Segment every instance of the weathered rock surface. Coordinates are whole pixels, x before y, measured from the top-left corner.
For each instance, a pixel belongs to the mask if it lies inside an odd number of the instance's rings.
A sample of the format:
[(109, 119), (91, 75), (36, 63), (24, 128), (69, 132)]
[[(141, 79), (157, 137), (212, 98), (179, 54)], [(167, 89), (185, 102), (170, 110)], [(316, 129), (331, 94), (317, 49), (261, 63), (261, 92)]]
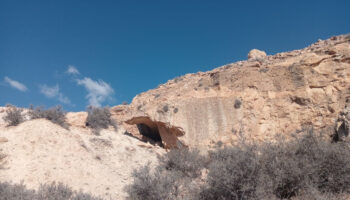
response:
[(350, 98), (348, 98), (344, 110), (340, 112), (338, 120), (336, 121), (335, 132), (333, 136), (333, 140), (336, 141), (342, 140), (350, 134)]
[(66, 114), (67, 123), (71, 126), (80, 127), (85, 128), (86, 126), (86, 124), (85, 124), (88, 114), (87, 112), (70, 112)]
[(248, 54), (248, 59), (262, 59), (266, 57), (267, 56), (265, 52), (257, 49), (252, 49)]
[(0, 137), (0, 143), (4, 143), (8, 142), (8, 139), (5, 137)]
[(304, 49), (264, 57), (254, 53), (248, 57), (254, 58), (259, 57), (259, 59), (251, 59), (230, 64), (217, 68), (211, 71), (185, 75), (171, 80), (155, 89), (137, 95), (129, 106), (117, 106), (112, 109), (113, 117), (126, 127), (127, 131), (137, 137), (145, 134), (149, 137), (160, 137), (165, 147), (174, 147), (179, 145), (202, 146), (218, 141), (233, 141), (239, 134), (258, 141), (273, 139), (276, 134), (289, 134), (297, 132), (305, 126), (313, 125), (315, 129), (333, 128), (339, 114), (345, 107), (346, 99), (350, 97), (350, 35), (342, 35), (318, 42)]

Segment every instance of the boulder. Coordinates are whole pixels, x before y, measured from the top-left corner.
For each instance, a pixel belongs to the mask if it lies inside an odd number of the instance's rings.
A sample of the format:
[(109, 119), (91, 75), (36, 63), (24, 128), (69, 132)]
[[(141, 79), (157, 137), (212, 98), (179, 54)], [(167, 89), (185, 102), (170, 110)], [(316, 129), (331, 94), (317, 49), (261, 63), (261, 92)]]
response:
[(252, 49), (248, 54), (248, 59), (262, 59), (266, 57), (267, 56), (265, 52), (257, 49)]

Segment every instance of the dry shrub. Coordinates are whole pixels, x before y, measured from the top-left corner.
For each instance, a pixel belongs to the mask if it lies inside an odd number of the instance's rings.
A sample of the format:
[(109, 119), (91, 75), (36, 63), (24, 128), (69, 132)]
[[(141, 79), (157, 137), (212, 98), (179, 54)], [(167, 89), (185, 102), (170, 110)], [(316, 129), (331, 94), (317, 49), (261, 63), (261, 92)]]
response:
[(210, 153), (210, 158), (211, 162), (208, 167), (209, 171), (206, 185), (202, 187), (202, 191), (199, 192), (199, 199), (209, 200), (214, 199), (238, 199), (242, 200), (251, 199), (257, 199), (256, 189), (258, 184), (259, 174), (259, 162), (256, 149), (252, 146), (246, 146), (242, 146), (230, 147), (226, 147)]
[(86, 126), (90, 127), (93, 130), (94, 134), (99, 135), (100, 130), (103, 129), (107, 129), (110, 125), (114, 127), (115, 128), (117, 127), (115, 122), (111, 119), (111, 114), (109, 108), (105, 107), (105, 108), (94, 107), (90, 106), (87, 111), (88, 112), (88, 116), (86, 122)]
[(8, 126), (16, 126), (23, 122), (24, 120), (24, 118), (22, 114), (23, 109), (15, 107), (16, 106), (10, 105), (6, 105), (7, 109), (6, 111), (6, 115), (3, 118), (6, 123), (7, 121)]
[[(278, 138), (277, 142), (258, 145), (244, 143), (235, 146), (219, 148), (209, 153), (205, 159), (192, 151), (184, 150), (178, 150), (172, 151), (160, 158), (160, 163), (154, 174), (147, 167), (134, 174), (135, 182), (129, 188), (128, 193), (132, 199), (140, 199), (144, 196), (149, 197), (144, 199), (203, 199), (207, 200), (228, 199), (246, 200), (255, 199), (344, 199), (345, 195), (350, 195), (350, 145), (347, 141), (334, 143), (318, 136), (311, 130), (297, 137), (287, 140)], [(187, 196), (186, 189), (192, 187), (198, 179), (199, 172), (204, 169), (208, 170), (208, 174), (202, 185), (195, 190), (191, 191), (191, 195)], [(160, 193), (167, 196), (153, 196)], [(147, 188), (151, 188), (152, 193), (148, 193)]]
[(139, 169), (134, 171), (133, 175), (135, 183), (125, 188), (129, 195), (129, 199), (136, 200), (157, 200), (194, 199), (196, 194), (191, 185), (192, 178), (198, 177), (205, 163), (202, 157), (197, 150), (180, 149), (182, 150), (173, 150), (167, 153), (166, 155), (159, 157), (160, 161), (160, 165), (153, 170), (151, 170), (149, 164)]
[(43, 118), (48, 120), (52, 122), (53, 123), (57, 124), (64, 128), (68, 129), (68, 125), (66, 122), (66, 113), (59, 104), (58, 106), (45, 110), (43, 106), (37, 107), (36, 108), (30, 107), (29, 115), (31, 119), (36, 119)]
[(32, 200), (36, 198), (36, 194), (34, 190), (30, 190), (26, 188), (23, 184), (18, 184), (12, 185), (8, 183), (0, 183), (0, 199), (3, 200)]
[(152, 174), (149, 164), (139, 169), (134, 171), (133, 175), (134, 179), (134, 183), (125, 188), (129, 195), (129, 199), (134, 200), (169, 200), (178, 199), (179, 193), (179, 189), (180, 185), (179, 184), (180, 176), (175, 172), (169, 172), (164, 170), (160, 168), (156, 168)]
[(159, 157), (160, 163), (161, 163), (161, 167), (166, 169), (167, 170), (172, 171), (176, 171), (185, 176), (196, 178), (197, 177), (201, 174), (201, 169), (203, 169), (205, 164), (205, 160), (204, 156), (200, 155), (199, 151), (195, 149), (191, 150), (190, 151), (187, 147), (182, 149), (173, 149), (166, 154), (166, 156), (163, 156)]
[(53, 184), (45, 185), (41, 185), (37, 193), (37, 195), (38, 199), (47, 200), (65, 199), (69, 199), (72, 197), (74, 193), (68, 186), (61, 183), (55, 184), (57, 183), (51, 183)]
[(261, 164), (261, 175), (265, 190), (275, 194), (279, 198), (289, 198), (297, 195), (308, 188), (316, 188), (320, 193), (327, 194), (341, 194), (350, 190), (350, 151), (349, 144), (344, 142), (336, 143), (332, 143), (320, 138), (310, 132), (300, 138), (296, 138), (290, 141), (266, 145), (262, 151), (262, 155), (260, 160)]
[(80, 192), (74, 191), (68, 186), (61, 183), (56, 184), (56, 183), (41, 185), (38, 191), (28, 189), (22, 184), (11, 184), (6, 182), (4, 183), (0, 183), (0, 199), (3, 200), (102, 200), (102, 198), (92, 196), (91, 194)]

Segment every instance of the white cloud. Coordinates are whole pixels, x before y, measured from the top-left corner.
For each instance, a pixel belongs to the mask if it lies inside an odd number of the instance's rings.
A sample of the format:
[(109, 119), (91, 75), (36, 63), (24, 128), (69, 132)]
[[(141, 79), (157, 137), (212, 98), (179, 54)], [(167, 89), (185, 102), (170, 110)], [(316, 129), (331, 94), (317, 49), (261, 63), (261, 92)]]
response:
[(80, 73), (76, 67), (72, 65), (69, 65), (67, 70), (66, 73), (74, 75), (76, 75), (80, 74)]
[(12, 87), (23, 92), (27, 91), (27, 87), (23, 84), (17, 81), (11, 79), (7, 77), (5, 77), (4, 80), (6, 82)]
[(48, 98), (55, 98), (62, 103), (66, 104), (70, 104), (70, 102), (69, 98), (65, 96), (61, 93), (59, 91), (59, 86), (58, 84), (54, 85), (56, 86), (50, 87), (44, 84), (39, 86), (40, 90), (40, 92), (46, 96)]
[(86, 77), (83, 79), (77, 80), (77, 84), (79, 85), (83, 85), (87, 91), (88, 93), (89, 94), (85, 97), (88, 99), (90, 105), (100, 107), (102, 102), (103, 102), (107, 99), (110, 99), (112, 94), (114, 94), (114, 90), (113, 89), (110, 85), (105, 82), (101, 80), (95, 81), (87, 77)]
[(40, 88), (40, 92), (46, 96), (46, 97), (51, 98), (52, 98), (58, 95), (59, 93), (59, 87), (57, 83), (56, 86), (50, 87), (44, 84), (45, 85), (40, 85), (39, 88)]
[(71, 103), (69, 98), (65, 96), (61, 93), (59, 93), (58, 96), (58, 100), (62, 103), (66, 104), (70, 104)]

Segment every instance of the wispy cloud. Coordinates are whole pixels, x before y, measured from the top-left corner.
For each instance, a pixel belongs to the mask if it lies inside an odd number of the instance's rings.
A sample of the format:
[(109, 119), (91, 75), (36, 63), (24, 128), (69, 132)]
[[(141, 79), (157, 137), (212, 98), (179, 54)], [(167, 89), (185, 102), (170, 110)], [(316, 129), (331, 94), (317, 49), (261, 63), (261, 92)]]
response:
[(66, 73), (73, 75), (79, 75), (80, 73), (76, 67), (72, 65), (69, 65), (67, 69)]
[(111, 99), (111, 97), (114, 93), (114, 91), (112, 87), (108, 84), (102, 80), (95, 81), (87, 77), (83, 78), (85, 79), (78, 79), (76, 84), (84, 86), (88, 93), (89, 94), (85, 97), (88, 99), (89, 103), (89, 105), (100, 107), (102, 102), (103, 102), (108, 99)]
[(55, 86), (51, 87), (48, 86), (44, 84), (45, 85), (40, 85), (39, 88), (40, 88), (40, 92), (46, 96), (46, 97), (51, 98), (55, 97), (56, 96), (59, 94), (59, 86), (57, 83)]
[(4, 81), (7, 83), (12, 87), (23, 92), (27, 91), (27, 87), (23, 84), (15, 80), (8, 78), (10, 77), (6, 77), (5, 76)]
[(45, 85), (39, 85), (40, 92), (46, 96), (48, 98), (55, 98), (62, 103), (66, 104), (70, 104), (71, 103), (69, 98), (63, 95), (59, 90), (59, 86), (57, 83), (56, 85), (51, 87), (44, 84)]

